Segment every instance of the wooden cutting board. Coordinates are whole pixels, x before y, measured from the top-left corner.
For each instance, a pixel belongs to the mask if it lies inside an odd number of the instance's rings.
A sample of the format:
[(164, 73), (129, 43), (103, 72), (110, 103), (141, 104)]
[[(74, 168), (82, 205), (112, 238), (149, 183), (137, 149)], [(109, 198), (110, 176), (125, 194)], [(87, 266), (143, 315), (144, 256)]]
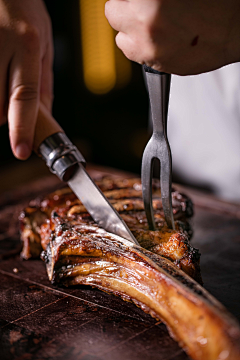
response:
[[(148, 360), (155, 359), (168, 360), (172, 359), (181, 360), (189, 358), (170, 336), (164, 324), (153, 319), (144, 313), (134, 305), (123, 301), (115, 296), (106, 294), (98, 290), (82, 286), (67, 289), (51, 285), (47, 277), (44, 263), (40, 260), (22, 261), (18, 254), (20, 247), (18, 228), (18, 214), (29, 201), (39, 195), (48, 193), (61, 186), (56, 177), (50, 176), (34, 182), (11, 193), (2, 194), (0, 201), (0, 360), (10, 359), (103, 360), (119, 360)], [(195, 204), (195, 215), (193, 220), (194, 236), (192, 243), (202, 251), (201, 268), (205, 288), (224, 304), (231, 313), (240, 320), (240, 210), (238, 206), (222, 202), (204, 194), (180, 187), (180, 190), (191, 196)], [(91, 171), (94, 177), (107, 173), (115, 176), (124, 174), (111, 170)]]

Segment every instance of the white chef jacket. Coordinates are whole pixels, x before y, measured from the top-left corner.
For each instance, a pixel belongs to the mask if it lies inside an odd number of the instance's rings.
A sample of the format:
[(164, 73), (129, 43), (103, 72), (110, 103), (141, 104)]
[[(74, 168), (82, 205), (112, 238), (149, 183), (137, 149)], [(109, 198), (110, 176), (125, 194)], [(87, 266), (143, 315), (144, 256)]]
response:
[(236, 63), (224, 67), (215, 71), (199, 75), (182, 77), (180, 76), (172, 76), (169, 107), (168, 135), (173, 157), (173, 170), (184, 180), (195, 185), (207, 185), (214, 189), (215, 192), (218, 196), (228, 200), (240, 202), (240, 63)]

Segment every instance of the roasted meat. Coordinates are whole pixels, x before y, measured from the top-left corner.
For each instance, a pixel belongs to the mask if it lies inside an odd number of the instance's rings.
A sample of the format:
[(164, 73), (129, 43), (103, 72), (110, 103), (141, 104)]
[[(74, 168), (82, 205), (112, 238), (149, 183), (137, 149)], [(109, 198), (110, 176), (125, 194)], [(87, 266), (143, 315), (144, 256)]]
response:
[(54, 283), (67, 286), (83, 284), (93, 286), (132, 302), (154, 317), (163, 321), (167, 326), (170, 333), (194, 360), (235, 360), (240, 359), (240, 332), (239, 325), (223, 306), (202, 288), (193, 278), (201, 282), (199, 263), (199, 252), (190, 245), (189, 240), (192, 231), (187, 219), (192, 216), (192, 204), (188, 198), (177, 192), (172, 192), (174, 213), (177, 231), (169, 230), (166, 226), (159, 196), (158, 183), (154, 184), (154, 203), (157, 231), (149, 231), (143, 209), (143, 203), (141, 197), (141, 186), (139, 180), (120, 180), (104, 179), (98, 184), (127, 223), (142, 247), (137, 246), (126, 240), (103, 230), (96, 225), (82, 204), (69, 189), (59, 190), (42, 200), (36, 200), (20, 215), (23, 245), (22, 257), (37, 256), (43, 247), (42, 258), (46, 264), (49, 279)]
[(61, 283), (66, 286), (83, 284), (90, 285), (119, 296), (127, 301), (131, 301), (155, 318), (160, 319), (167, 325), (170, 333), (193, 359), (209, 360), (226, 359), (236, 360), (240, 358), (240, 329), (235, 321), (220, 304), (199, 285), (182, 271), (177, 268), (172, 262), (163, 257), (153, 253), (105, 231), (95, 226), (67, 220), (54, 213), (51, 220), (53, 230), (51, 234), (51, 240), (42, 256), (46, 263), (49, 279), (54, 283)]
[[(202, 282), (199, 265), (199, 260), (200, 256), (199, 252), (190, 245), (189, 240), (192, 234), (192, 230), (189, 224), (188, 220), (193, 214), (192, 202), (189, 198), (175, 191), (172, 192), (174, 218), (177, 231), (168, 230), (164, 218), (158, 183), (156, 180), (153, 185), (153, 204), (155, 211), (155, 218), (157, 226), (157, 231), (149, 231), (144, 209), (141, 193), (141, 183), (139, 179), (115, 179), (105, 178), (97, 183), (114, 207), (120, 214), (129, 227), (140, 244), (146, 249), (163, 256), (171, 260), (180, 268), (200, 283)], [(42, 249), (45, 250), (49, 241), (51, 232), (54, 226), (51, 220), (51, 213), (53, 211), (62, 217), (78, 223), (95, 224), (83, 205), (76, 197), (68, 187), (57, 191), (42, 200), (36, 199), (21, 215), (21, 236), (23, 243), (22, 257), (26, 259), (39, 256)]]

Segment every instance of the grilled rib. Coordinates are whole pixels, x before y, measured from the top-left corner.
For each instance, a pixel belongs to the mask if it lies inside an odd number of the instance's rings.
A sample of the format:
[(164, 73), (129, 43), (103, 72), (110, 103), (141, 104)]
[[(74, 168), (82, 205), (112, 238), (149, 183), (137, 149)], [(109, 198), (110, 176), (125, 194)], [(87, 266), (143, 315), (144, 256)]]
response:
[(125, 300), (133, 302), (143, 310), (166, 324), (171, 334), (194, 360), (218, 360), (222, 359), (235, 360), (240, 359), (240, 332), (239, 325), (220, 303), (209, 294), (190, 276), (201, 282), (198, 251), (190, 246), (189, 239), (192, 231), (187, 220), (192, 214), (192, 205), (190, 200), (182, 194), (173, 191), (173, 205), (177, 231), (173, 232), (166, 227), (156, 184), (154, 184), (154, 202), (157, 231), (153, 232), (148, 231), (141, 196), (141, 186), (139, 180), (120, 180), (104, 179), (99, 185), (122, 216), (138, 240), (142, 247), (134, 245), (128, 241), (99, 228), (73, 193), (68, 189), (59, 190), (42, 200), (36, 200), (20, 215), (23, 246), (22, 257), (37, 256), (43, 247), (42, 257), (46, 264), (49, 279), (54, 283), (60, 283), (66, 286), (82, 284), (90, 285), (119, 296)]
[[(163, 212), (158, 183), (155, 181), (153, 185), (153, 203), (155, 211), (155, 219), (157, 227), (157, 231), (149, 231), (144, 209), (141, 191), (141, 183), (139, 179), (115, 179), (105, 178), (97, 183), (104, 193), (127, 224), (141, 246), (153, 252), (161, 255), (171, 260), (180, 268), (200, 283), (202, 282), (199, 265), (200, 256), (199, 252), (190, 245), (189, 240), (192, 234), (192, 230), (189, 224), (188, 219), (193, 213), (191, 200), (184, 195), (173, 190), (172, 197), (176, 231), (169, 230), (166, 225)], [(56, 191), (41, 201), (38, 199), (21, 214), (21, 236), (23, 243), (22, 257), (26, 259), (39, 256), (42, 249), (46, 249), (52, 229), (50, 218), (52, 210), (57, 212), (59, 216), (68, 218), (79, 223), (93, 224), (93, 221), (83, 205), (72, 192), (69, 188)]]
[(54, 283), (61, 283), (66, 286), (83, 284), (93, 286), (105, 291), (119, 296), (125, 300), (133, 302), (144, 311), (161, 320), (167, 325), (170, 333), (179, 344), (195, 360), (214, 360), (221, 359), (236, 360), (240, 358), (240, 330), (237, 323), (219, 302), (210, 295), (198, 284), (182, 271), (177, 268), (172, 262), (163, 257), (146, 250), (95, 226), (64, 219), (54, 212), (51, 221), (52, 230), (50, 242), (42, 256), (46, 263), (49, 279)]

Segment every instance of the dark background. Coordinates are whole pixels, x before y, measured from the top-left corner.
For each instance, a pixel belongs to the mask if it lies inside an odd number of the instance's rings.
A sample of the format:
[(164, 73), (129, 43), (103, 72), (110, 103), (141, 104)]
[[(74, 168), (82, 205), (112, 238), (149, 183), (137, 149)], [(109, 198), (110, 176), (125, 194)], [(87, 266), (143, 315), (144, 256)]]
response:
[[(132, 62), (132, 75), (129, 84), (121, 89), (114, 89), (104, 95), (94, 95), (86, 88), (83, 79), (79, 9), (79, 1), (75, 0), (68, 1), (62, 0), (45, 0), (52, 22), (55, 52), (54, 69), (54, 96), (53, 115), (61, 125), (67, 134), (76, 144), (88, 162), (130, 171), (135, 173), (140, 174), (142, 152), (148, 139), (148, 98), (143, 79), (141, 66)], [(29, 177), (39, 176), (39, 166), (42, 170), (42, 163), (35, 167), (38, 162), (35, 155), (25, 162), (18, 161), (12, 155), (9, 143), (7, 124), (0, 129), (0, 159), (1, 173), (8, 171), (14, 167), (19, 169), (19, 181), (22, 181), (24, 171), (29, 163)]]

